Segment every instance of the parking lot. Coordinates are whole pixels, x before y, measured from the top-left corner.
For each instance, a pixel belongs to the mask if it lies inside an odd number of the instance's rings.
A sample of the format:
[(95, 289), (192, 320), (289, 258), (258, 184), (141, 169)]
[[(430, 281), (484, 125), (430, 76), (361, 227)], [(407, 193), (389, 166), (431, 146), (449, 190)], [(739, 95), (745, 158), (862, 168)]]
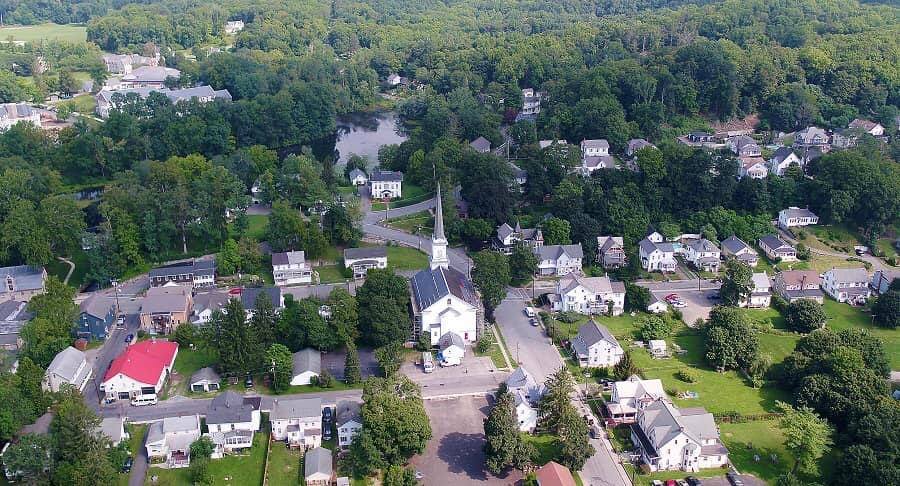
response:
[(502, 477), (495, 477), (484, 468), (484, 444), (483, 421), (490, 409), (490, 403), (487, 397), (466, 397), (443, 400), (429, 400), (424, 403), (433, 431), (433, 438), (429, 441), (423, 454), (411, 458), (412, 467), (424, 474), (422, 483), (432, 485), (446, 485), (487, 484), (506, 485), (513, 484), (522, 479), (521, 472), (513, 471)]
[(446, 367), (436, 366), (432, 373), (425, 373), (418, 362), (405, 362), (401, 367), (401, 372), (422, 387), (423, 397), (430, 397), (473, 393), (477, 394), (496, 390), (509, 374), (506, 372), (497, 370), (490, 357), (476, 357), (469, 347), (461, 364), (457, 366)]
[(710, 311), (718, 302), (718, 300), (711, 300), (708, 296), (718, 293), (718, 290), (698, 290), (663, 290), (653, 291), (654, 295), (661, 300), (671, 294), (675, 293), (686, 306), (679, 309), (682, 313), (684, 320), (689, 326), (693, 326), (695, 321), (699, 318), (708, 319)]

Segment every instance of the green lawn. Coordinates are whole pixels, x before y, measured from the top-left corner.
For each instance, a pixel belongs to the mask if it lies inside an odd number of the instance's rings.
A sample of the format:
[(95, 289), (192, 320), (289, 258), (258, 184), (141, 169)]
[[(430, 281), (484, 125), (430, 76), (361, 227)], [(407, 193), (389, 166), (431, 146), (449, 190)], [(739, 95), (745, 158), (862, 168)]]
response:
[[(778, 426), (778, 421), (760, 421), (744, 423), (719, 423), (721, 439), (729, 450), (729, 458), (742, 473), (748, 473), (772, 483), (779, 475), (789, 471), (793, 465), (793, 458), (786, 450), (784, 446), (784, 437)], [(773, 462), (772, 458), (773, 454), (777, 456), (777, 462)], [(760, 456), (757, 463), (755, 456)]]
[(428, 266), (428, 258), (426, 254), (414, 248), (399, 246), (388, 246), (387, 249), (388, 262), (391, 267), (398, 271), (411, 270), (416, 270), (424, 268)]
[(398, 218), (388, 219), (388, 225), (393, 228), (413, 234), (421, 234), (427, 236), (431, 235), (433, 228), (433, 218), (430, 213), (426, 211), (422, 211)]
[[(74, 287), (79, 288), (83, 285), (88, 268), (87, 254), (79, 248), (69, 259), (75, 264), (75, 268), (69, 281), (68, 284)], [(67, 263), (57, 260), (53, 260), (46, 266), (47, 274), (57, 276), (61, 281), (65, 278), (70, 268)]]
[(344, 274), (344, 267), (341, 265), (325, 265), (323, 266), (315, 267), (315, 271), (319, 273), (319, 279), (320, 283), (331, 283), (344, 282), (350, 278)]
[(70, 99), (59, 102), (56, 106), (58, 107), (65, 106), (69, 107), (72, 112), (76, 112), (84, 114), (93, 114), (96, 107), (96, 101), (93, 95), (87, 94), (83, 94)]
[(301, 385), (291, 386), (286, 390), (282, 392), (275, 392), (268, 384), (264, 382), (256, 376), (255, 383), (256, 389), (260, 394), (267, 395), (275, 395), (296, 394), (320, 392), (349, 390), (362, 388), (362, 384), (355, 385), (351, 386), (346, 384), (341, 381), (334, 379), (331, 387), (327, 388), (320, 387), (316, 385)]
[(268, 484), (271, 486), (293, 486), (300, 484), (300, 476), (302, 456), (298, 450), (291, 450), (280, 442), (272, 442), (270, 446), (268, 477)]
[(210, 366), (216, 363), (216, 356), (214, 351), (202, 348), (192, 350), (187, 347), (180, 347), (174, 364), (174, 375), (170, 381), (168, 389), (175, 394), (186, 394), (189, 392), (188, 387), (188, 382), (192, 374), (203, 367)]
[[(248, 228), (245, 235), (251, 237), (258, 241), (262, 241), (265, 239), (268, 220), (268, 215), (247, 215), (248, 223)], [(244, 235), (236, 235), (233, 223), (229, 228), (232, 237), (237, 239)]]
[[(263, 484), (264, 468), (267, 443), (269, 439), (269, 431), (262, 431), (255, 434), (253, 447), (248, 455), (237, 455), (211, 460), (209, 469), (213, 485), (243, 485), (254, 486)], [(189, 468), (171, 469), (151, 468), (149, 474), (158, 476), (160, 484), (191, 485)]]
[(875, 336), (882, 340), (887, 355), (890, 361), (892, 369), (900, 369), (900, 329), (891, 330), (878, 327), (872, 324), (872, 318), (866, 309), (837, 302), (826, 297), (823, 308), (828, 316), (827, 326), (834, 330), (841, 330), (849, 328), (860, 328), (865, 329)]
[(877, 248), (881, 250), (884, 254), (885, 258), (889, 258), (897, 255), (898, 253), (893, 243), (893, 239), (885, 238), (881, 238), (876, 241)]
[(501, 345), (489, 330), (486, 335), (494, 342), (486, 353), (479, 353), (473, 346), (473, 351), (476, 356), (489, 356), (496, 368), (503, 369), (507, 369), (507, 364), (502, 351), (500, 347)]
[(0, 40), (7, 40), (11, 37), (14, 40), (30, 42), (54, 39), (69, 42), (84, 42), (86, 39), (86, 27), (79, 25), (63, 25), (48, 23), (39, 25), (12, 27), (4, 27), (0, 28)]
[[(534, 464), (539, 467), (551, 461), (558, 459), (560, 446), (557, 437), (547, 434), (541, 434), (537, 435), (523, 435), (526, 442), (531, 444), (535, 449), (537, 454), (534, 460)], [(571, 471), (576, 484), (581, 485), (583, 484), (580, 477), (576, 471)]]
[[(402, 189), (402, 198), (390, 201), (390, 208), (395, 208), (404, 207), (424, 201), (432, 197), (432, 193), (426, 193), (421, 187), (408, 183), (404, 183)], [(372, 206), (372, 210), (385, 210), (385, 204), (381, 202), (377, 202), (373, 201)]]

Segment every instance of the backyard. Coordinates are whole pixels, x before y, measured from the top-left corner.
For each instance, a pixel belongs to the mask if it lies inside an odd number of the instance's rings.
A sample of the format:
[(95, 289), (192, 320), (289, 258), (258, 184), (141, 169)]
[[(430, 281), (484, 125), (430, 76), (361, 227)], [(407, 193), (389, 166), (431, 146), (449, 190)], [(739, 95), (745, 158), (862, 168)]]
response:
[(398, 271), (418, 270), (428, 266), (428, 257), (422, 252), (414, 248), (399, 246), (387, 246), (388, 265)]
[(173, 375), (169, 381), (164, 395), (170, 396), (177, 395), (185, 395), (189, 393), (188, 389), (190, 377), (198, 370), (204, 367), (213, 365), (216, 361), (215, 352), (204, 348), (189, 349), (188, 347), (180, 347), (176, 356)]
[(828, 316), (827, 326), (831, 329), (838, 331), (849, 328), (859, 328), (867, 330), (870, 334), (881, 339), (893, 370), (900, 369), (900, 329), (887, 329), (873, 325), (873, 320), (867, 309), (837, 302), (827, 297), (824, 303), (825, 312)]
[(4, 27), (0, 28), (0, 39), (5, 40), (11, 38), (14, 40), (30, 42), (45, 40), (57, 40), (69, 42), (82, 42), (86, 40), (86, 27), (79, 25), (63, 25), (47, 23), (38, 25), (28, 26)]
[[(254, 444), (249, 454), (228, 456), (220, 459), (210, 460), (209, 470), (213, 485), (260, 485), (263, 481), (267, 444), (269, 437), (268, 429), (255, 433)], [(158, 476), (157, 484), (185, 485), (191, 484), (189, 468), (171, 469), (153, 468), (148, 471), (149, 476)]]
[(301, 472), (302, 468), (301, 464), (302, 456), (298, 450), (294, 450), (287, 448), (282, 442), (272, 442), (270, 445), (268, 475), (267, 483), (271, 486), (291, 486), (300, 484)]

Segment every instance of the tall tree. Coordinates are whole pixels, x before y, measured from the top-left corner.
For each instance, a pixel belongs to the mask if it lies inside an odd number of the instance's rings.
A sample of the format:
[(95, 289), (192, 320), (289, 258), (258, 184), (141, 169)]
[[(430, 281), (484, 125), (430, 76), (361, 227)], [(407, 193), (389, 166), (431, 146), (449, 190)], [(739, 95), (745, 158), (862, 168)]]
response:
[(270, 370), (273, 378), (273, 388), (277, 391), (283, 391), (288, 389), (293, 375), (293, 358), (291, 352), (286, 346), (277, 343), (272, 345), (267, 349), (265, 357), (266, 363)]
[(474, 255), (473, 259), (472, 280), (481, 292), (482, 299), (488, 312), (492, 314), (494, 309), (498, 306), (506, 294), (506, 288), (510, 282), (510, 271), (508, 257), (498, 252), (487, 250), (482, 250)]
[(406, 282), (402, 277), (395, 275), (391, 269), (374, 269), (369, 271), (365, 283), (357, 291), (360, 336), (363, 341), (374, 346), (380, 346), (393, 342), (405, 340), (411, 335), (408, 321), (407, 306), (409, 297)]
[(794, 331), (802, 333), (808, 333), (817, 329), (821, 329), (825, 324), (827, 317), (821, 304), (809, 299), (799, 299), (789, 305), (785, 313), (785, 321), (788, 328)]
[(375, 464), (401, 464), (414, 454), (424, 452), (425, 445), (432, 435), (430, 424), (423, 404), (419, 387), (404, 376), (398, 374), (388, 378), (374, 378), (367, 380), (363, 390), (363, 404), (361, 410), (361, 417), (363, 424), (362, 432), (374, 446), (374, 451), (369, 451)]
[(259, 369), (262, 354), (256, 330), (247, 323), (245, 311), (240, 301), (236, 299), (231, 299), (221, 312), (214, 313), (209, 325), (204, 328), (205, 336), (205, 342), (218, 353), (220, 366), (226, 373), (246, 373)]
[(747, 369), (756, 358), (758, 354), (758, 339), (753, 330), (746, 315), (736, 308), (717, 306), (711, 311), (709, 319), (702, 329), (705, 349), (705, 359), (712, 366), (724, 369)]
[(484, 428), (486, 440), (484, 447), (487, 469), (496, 475), (509, 467), (522, 469), (530, 462), (535, 451), (523, 439), (519, 431), (514, 400), (511, 394), (507, 392), (502, 392), (497, 395), (495, 403), (488, 416), (484, 421)]
[(359, 383), (362, 381), (361, 370), (361, 365), (358, 351), (355, 344), (351, 341), (348, 341), (346, 345), (346, 351), (344, 371), (344, 382), (351, 385)]
[(272, 344), (276, 342), (276, 334), (277, 315), (272, 302), (268, 295), (264, 293), (260, 293), (257, 297), (254, 306), (253, 316), (252, 314), (249, 324), (255, 334), (258, 346), (262, 349), (268, 349)]
[(752, 272), (751, 268), (738, 260), (732, 258), (727, 261), (725, 265), (725, 275), (723, 279), (720, 291), (720, 295), (723, 305), (732, 306), (737, 306), (742, 302), (750, 301), (749, 300), (752, 289)]
[(562, 417), (566, 408), (571, 405), (569, 397), (574, 385), (574, 381), (571, 375), (566, 368), (562, 367), (546, 378), (545, 384), (546, 391), (539, 404), (540, 426), (551, 433), (555, 434), (559, 431), (561, 417)]
[(818, 474), (818, 462), (829, 450), (832, 443), (832, 428), (826, 421), (809, 408), (795, 408), (783, 402), (777, 402), (776, 407), (784, 414), (780, 420), (780, 427), (785, 436), (785, 446), (793, 455), (795, 462), (792, 472), (798, 472), (811, 475)]
[(875, 323), (881, 327), (892, 329), (900, 328), (900, 290), (889, 290), (878, 297), (873, 308), (873, 313), (875, 316)]
[(334, 288), (329, 295), (326, 304), (329, 308), (331, 313), (329, 320), (334, 332), (341, 342), (346, 342), (355, 341), (359, 336), (359, 332), (358, 328), (359, 322), (358, 308), (356, 298), (343, 288)]
[(52, 470), (54, 464), (53, 459), (52, 443), (50, 437), (46, 435), (26, 434), (15, 443), (11, 444), (8, 450), (4, 453), (3, 460), (4, 465), (9, 471), (17, 473), (26, 484), (38, 485), (48, 483), (48, 472)]
[(538, 258), (533, 252), (530, 246), (523, 243), (519, 243), (515, 247), (509, 258), (509, 271), (511, 283), (520, 285), (532, 279), (537, 269), (538, 262)]
[(273, 251), (290, 251), (302, 249), (302, 243), (305, 238), (307, 228), (301, 217), (300, 213), (289, 204), (286, 200), (274, 201), (267, 225), (267, 239), (272, 247)]
[(62, 484), (96, 484), (91, 481), (107, 484), (115, 481), (115, 472), (106, 455), (109, 442), (107, 438), (96, 433), (102, 420), (87, 406), (79, 392), (72, 387), (63, 392), (54, 410), (54, 417), (50, 425), (50, 437), (53, 445), (54, 461), (58, 464), (54, 474), (55, 482)]
[(595, 449), (589, 442), (589, 432), (588, 425), (572, 404), (568, 402), (568, 406), (564, 408), (558, 424), (558, 434), (560, 442), (559, 459), (560, 463), (573, 471), (577, 471), (582, 469), (586, 460), (594, 454)]

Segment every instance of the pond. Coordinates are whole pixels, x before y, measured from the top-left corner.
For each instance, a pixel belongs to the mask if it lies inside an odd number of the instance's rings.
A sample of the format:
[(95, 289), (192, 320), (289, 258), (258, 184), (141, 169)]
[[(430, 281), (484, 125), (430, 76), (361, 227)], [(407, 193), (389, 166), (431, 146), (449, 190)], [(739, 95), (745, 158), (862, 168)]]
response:
[(347, 115), (338, 119), (335, 149), (338, 155), (338, 165), (344, 165), (352, 154), (356, 154), (368, 158), (370, 165), (376, 165), (378, 160), (378, 151), (381, 146), (385, 145), (402, 143), (407, 137), (398, 133), (398, 120), (395, 112), (377, 112), (375, 113), (358, 113)]

